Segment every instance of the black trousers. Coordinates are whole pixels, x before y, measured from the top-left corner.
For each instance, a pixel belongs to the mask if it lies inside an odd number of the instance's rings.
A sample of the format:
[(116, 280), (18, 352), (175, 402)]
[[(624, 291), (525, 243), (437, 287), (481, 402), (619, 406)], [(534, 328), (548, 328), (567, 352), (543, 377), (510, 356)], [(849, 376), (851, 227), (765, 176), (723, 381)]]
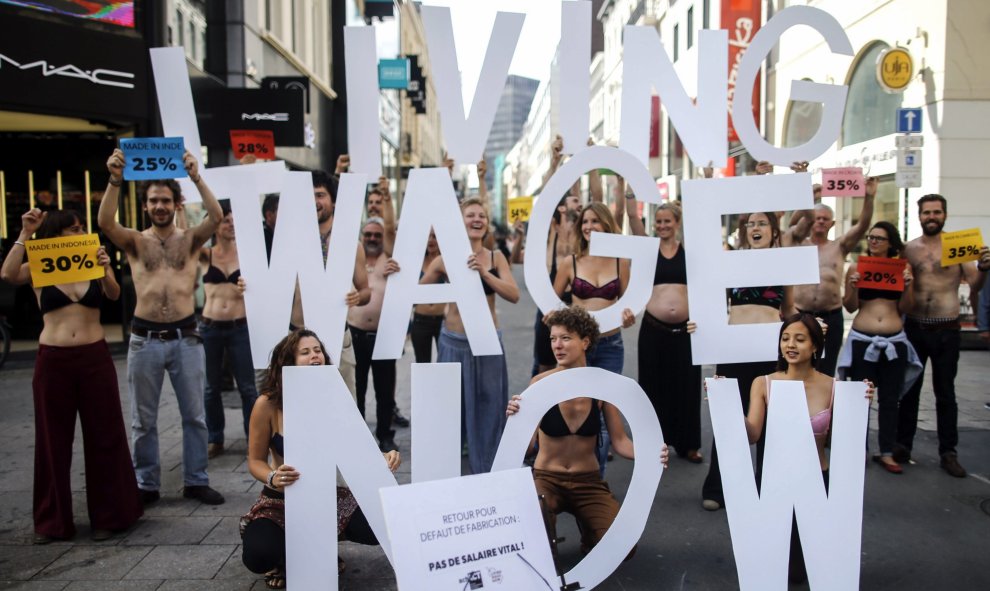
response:
[(416, 363), (430, 363), (432, 360), (432, 348), (434, 344), (438, 344), (440, 332), (444, 318), (443, 314), (433, 316), (414, 313), (410, 332), (414, 353)]
[[(796, 583), (803, 582), (807, 577), (806, 568), (802, 549), (799, 537), (798, 526), (795, 513), (792, 517), (792, 523), (790, 543), (789, 568), (788, 569), (789, 580)], [(829, 470), (823, 470), (822, 473), (826, 493), (828, 493), (829, 487)], [(809, 535), (816, 535), (816, 532), (810, 532)]]
[[(957, 373), (960, 347), (960, 332), (958, 326), (936, 328), (924, 326), (909, 318), (905, 323), (905, 333), (917, 352), (923, 367), (930, 358), (932, 366), (932, 383), (936, 402), (937, 428), (939, 443), (939, 454), (955, 452), (958, 441), (957, 415), (958, 411), (955, 393), (954, 382)], [(922, 375), (915, 383), (900, 402), (896, 439), (898, 444), (911, 451), (916, 431), (921, 391), (924, 379)]]
[(351, 333), (356, 365), (355, 370), (355, 380), (357, 404), (360, 412), (364, 417), (369, 368), (372, 374), (376, 400), (376, 436), (379, 440), (392, 438), (394, 434), (391, 424), (395, 403), (396, 373), (396, 360), (371, 360), (376, 340), (376, 332), (366, 331), (349, 326)]
[(842, 307), (831, 310), (814, 311), (810, 310), (799, 310), (803, 312), (807, 312), (824, 321), (828, 328), (825, 338), (825, 347), (824, 356), (819, 359), (817, 370), (820, 372), (834, 377), (838, 360), (838, 356), (843, 342), (844, 321)]
[[(259, 517), (247, 525), (242, 536), (242, 562), (250, 571), (260, 574), (266, 573), (276, 568), (284, 570), (286, 559), (285, 531), (275, 521)], [(361, 510), (357, 509), (343, 533), (342, 540), (351, 541), (365, 545), (379, 545), (377, 539)]]
[[(739, 384), (742, 406), (744, 414), (748, 412), (752, 382), (761, 376), (773, 373), (776, 369), (776, 361), (758, 362), (727, 364), (716, 365), (715, 373), (726, 378), (736, 378)], [(702, 495), (703, 499), (716, 501), (723, 507), (725, 503), (715, 441), (713, 439), (710, 457), (710, 469), (703, 486)], [(757, 445), (757, 468), (756, 479), (758, 486), (760, 481), (764, 443), (764, 438), (762, 433)]]
[(685, 323), (678, 325), (666, 324), (645, 312), (638, 339), (638, 361), (639, 383), (649, 398), (659, 419), (665, 442), (676, 449), (678, 454), (685, 455), (688, 451), (701, 449), (701, 367), (693, 364), (690, 340)]
[(876, 362), (865, 361), (864, 354), (870, 343), (861, 341), (852, 341), (852, 363), (849, 373), (849, 378), (854, 381), (869, 379), (877, 387), (878, 407), (878, 439), (880, 454), (892, 455), (897, 433), (898, 408), (907, 366), (907, 346), (902, 343), (894, 343), (897, 359), (890, 360), (883, 351)]

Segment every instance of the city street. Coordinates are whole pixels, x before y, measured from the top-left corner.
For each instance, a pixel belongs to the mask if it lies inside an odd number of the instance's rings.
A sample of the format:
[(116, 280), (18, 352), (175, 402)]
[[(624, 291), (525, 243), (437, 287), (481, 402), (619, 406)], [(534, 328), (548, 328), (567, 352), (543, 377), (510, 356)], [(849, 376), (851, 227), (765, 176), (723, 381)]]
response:
[[(86, 516), (81, 437), (77, 430), (73, 470), (76, 540), (32, 546), (31, 498), (34, 439), (30, 368), (14, 366), (0, 371), (0, 441), (4, 443), (0, 468), (0, 589), (53, 590), (240, 590), (264, 588), (264, 581), (242, 566), (238, 519), (256, 499), (262, 485), (247, 473), (237, 393), (226, 393), (227, 452), (210, 462), (211, 485), (226, 495), (226, 504), (212, 507), (181, 498), (181, 431), (175, 399), (168, 385), (162, 397), (159, 422), (163, 459), (163, 496), (131, 530), (103, 543), (90, 542)], [(990, 532), (990, 411), (983, 407), (990, 398), (990, 375), (985, 368), (990, 355), (985, 351), (963, 351), (957, 382), (961, 439), (958, 456), (971, 475), (955, 480), (938, 468), (931, 387), (926, 384), (914, 463), (900, 476), (889, 475), (871, 462), (867, 463), (862, 556), (862, 590), (990, 589), (986, 545)], [(706, 464), (695, 465), (674, 457), (664, 475), (635, 557), (620, 567), (599, 589), (616, 590), (676, 589), (681, 590), (733, 589), (738, 587), (725, 512), (704, 512), (699, 493), (706, 473), (711, 429), (704, 409)], [(498, 304), (508, 358), (511, 392), (520, 392), (529, 381), (534, 306), (524, 289), (519, 305)], [(396, 589), (391, 567), (379, 548), (342, 543), (338, 550), (348, 566), (339, 588), (357, 590)], [(569, 567), (581, 559), (577, 531), (570, 516), (559, 519), (563, 563)], [(609, 465), (607, 478), (620, 501), (631, 474), (632, 463), (618, 458)], [(399, 407), (408, 416), (410, 347), (399, 364)], [(626, 375), (636, 377), (636, 326), (625, 331)], [(398, 480), (409, 482), (409, 429), (399, 429), (397, 438), (404, 457)], [(124, 408), (128, 416), (125, 360), (118, 356), (116, 364)], [(875, 447), (875, 419), (873, 415), (870, 442)], [(521, 286), (522, 268), (514, 270)]]

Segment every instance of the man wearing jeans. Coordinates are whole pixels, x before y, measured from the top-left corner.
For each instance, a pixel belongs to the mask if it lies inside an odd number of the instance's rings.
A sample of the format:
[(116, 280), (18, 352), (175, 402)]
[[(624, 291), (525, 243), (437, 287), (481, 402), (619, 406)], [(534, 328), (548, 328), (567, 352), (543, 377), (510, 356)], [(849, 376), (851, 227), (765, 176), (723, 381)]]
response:
[[(980, 289), (990, 268), (990, 250), (983, 245), (978, 263), (942, 265), (942, 231), (947, 215), (947, 202), (941, 195), (929, 194), (918, 199), (918, 213), (923, 235), (905, 244), (905, 255), (914, 271), (913, 305), (908, 312), (904, 328), (923, 365), (932, 360), (932, 384), (935, 395), (940, 465), (950, 475), (961, 478), (966, 476), (966, 470), (958, 463), (956, 447), (958, 443), (957, 408), (954, 385), (958, 366), (960, 343), (960, 305), (958, 292), (961, 280), (965, 280), (974, 291)], [(896, 444), (892, 455), (898, 463), (907, 463), (910, 459), (917, 422), (923, 379), (918, 379), (900, 402)]]
[(116, 246), (127, 254), (137, 298), (131, 329), (128, 357), (128, 380), (132, 411), (133, 462), (142, 499), (146, 505), (160, 499), (161, 474), (157, 424), (158, 410), (164, 373), (168, 371), (182, 417), (184, 496), (210, 504), (223, 504), (224, 497), (210, 487), (207, 472), (207, 431), (204, 408), (205, 354), (195, 320), (193, 295), (201, 247), (217, 228), (223, 216), (218, 202), (199, 174), (197, 160), (187, 151), (184, 157), (184, 166), (199, 192), (208, 215), (198, 226), (187, 230), (180, 229), (174, 223), (176, 211), (182, 202), (181, 188), (174, 180), (143, 181), (138, 192), (152, 226), (141, 232), (121, 226), (115, 219), (124, 163), (124, 153), (116, 149), (108, 162), (110, 186), (100, 206), (98, 218), (99, 227)]

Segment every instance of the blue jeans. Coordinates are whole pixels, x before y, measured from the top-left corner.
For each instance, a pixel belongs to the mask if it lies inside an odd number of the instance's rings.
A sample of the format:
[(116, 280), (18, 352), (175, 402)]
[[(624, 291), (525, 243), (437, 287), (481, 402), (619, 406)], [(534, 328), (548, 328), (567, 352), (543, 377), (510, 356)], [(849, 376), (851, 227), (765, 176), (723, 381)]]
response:
[[(599, 338), (595, 345), (586, 353), (586, 362), (588, 367), (597, 367), (621, 375), (624, 363), (624, 346), (621, 331), (612, 335)], [(596, 452), (600, 468), (600, 474), (604, 478), (610, 442), (610, 438), (605, 419), (602, 412), (601, 421), (600, 439)]]
[(250, 418), (254, 403), (258, 395), (255, 386), (255, 378), (247, 323), (235, 324), (236, 321), (211, 323), (205, 319), (199, 329), (202, 336), (206, 362), (206, 383), (204, 397), (204, 402), (208, 432), (208, 442), (212, 444), (224, 444), (225, 420), (222, 397), (224, 352), (226, 353), (242, 402), (243, 426), (246, 440), (248, 436)]
[(208, 485), (207, 464), (207, 431), (203, 401), (205, 378), (205, 356), (201, 338), (194, 334), (173, 340), (162, 340), (155, 337), (142, 337), (132, 334), (129, 343), (127, 375), (131, 405), (133, 461), (139, 489), (158, 490), (161, 485), (161, 475), (157, 424), (159, 403), (165, 370), (169, 373), (170, 381), (175, 391), (182, 422), (183, 436), (183, 476), (185, 486)]

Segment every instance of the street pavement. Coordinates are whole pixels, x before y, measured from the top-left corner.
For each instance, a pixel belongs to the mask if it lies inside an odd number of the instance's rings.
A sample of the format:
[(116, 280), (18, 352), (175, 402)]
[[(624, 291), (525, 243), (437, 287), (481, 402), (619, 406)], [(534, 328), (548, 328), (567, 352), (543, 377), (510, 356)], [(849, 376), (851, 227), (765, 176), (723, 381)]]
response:
[[(34, 436), (30, 367), (11, 367), (0, 371), (0, 584), (0, 589), (57, 590), (263, 590), (265, 582), (242, 566), (238, 519), (255, 501), (261, 486), (247, 471), (237, 392), (225, 392), (227, 453), (209, 462), (211, 485), (226, 495), (226, 504), (212, 507), (181, 498), (181, 428), (175, 399), (167, 380), (159, 417), (163, 473), (162, 500), (148, 508), (139, 523), (128, 532), (101, 543), (90, 541), (86, 513), (81, 433), (77, 433), (72, 472), (75, 516), (79, 532), (73, 541), (33, 547), (31, 510)], [(862, 551), (862, 590), (897, 590), (990, 589), (987, 543), (990, 538), (990, 411), (983, 407), (990, 399), (990, 352), (963, 351), (957, 381), (960, 435), (959, 458), (971, 475), (963, 480), (950, 477), (937, 466), (934, 401), (927, 376), (913, 464), (900, 477), (888, 474), (871, 462), (867, 462)], [(703, 413), (706, 463), (698, 466), (674, 457), (663, 478), (636, 554), (598, 588), (606, 590), (697, 590), (738, 588), (726, 514), (701, 509), (700, 488), (706, 474), (711, 431), (706, 409)], [(534, 306), (524, 289), (519, 304), (498, 303), (513, 394), (523, 391), (530, 378)], [(392, 570), (381, 549), (345, 542), (338, 549), (348, 568), (340, 583), (340, 589), (379, 591), (396, 589)], [(577, 530), (569, 516), (559, 519), (562, 564), (569, 569), (581, 559)], [(607, 479), (621, 502), (631, 476), (632, 462), (618, 458), (609, 464)], [(407, 417), (410, 409), (409, 372), (412, 353), (409, 345), (399, 364), (398, 406)], [(410, 429), (398, 429), (396, 438), (405, 460), (397, 475), (401, 484), (410, 481)], [(635, 378), (637, 326), (625, 331), (625, 374)], [(115, 359), (125, 417), (129, 416), (124, 357)], [(871, 416), (870, 446), (876, 449), (875, 412)], [(367, 416), (374, 421), (374, 396), (369, 391)], [(522, 286), (522, 269), (514, 270)]]

